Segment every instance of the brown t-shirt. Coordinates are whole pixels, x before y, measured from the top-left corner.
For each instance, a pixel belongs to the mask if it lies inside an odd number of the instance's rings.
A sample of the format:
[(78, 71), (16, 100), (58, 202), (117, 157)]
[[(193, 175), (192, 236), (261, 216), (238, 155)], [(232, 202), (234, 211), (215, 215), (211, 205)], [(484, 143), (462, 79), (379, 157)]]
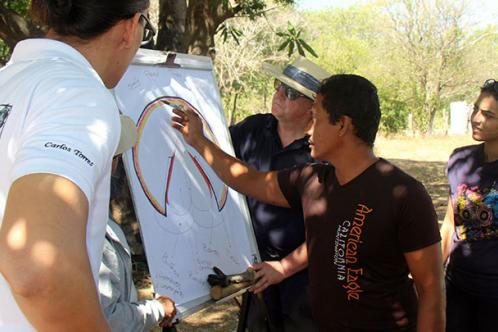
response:
[(338, 184), (333, 166), (316, 164), (293, 168), (279, 172), (278, 180), (282, 191), (292, 207), (302, 206), (304, 213), (308, 250), (312, 308), (315, 319), (322, 330), (347, 331), (351, 329), (387, 330), (399, 328), (393, 316), (403, 311), (408, 321), (402, 329), (410, 329), (416, 326), (417, 300), (413, 284), (408, 276), (409, 272), (403, 253), (420, 249), (440, 241), (437, 219), (431, 199), (422, 184), (385, 160), (380, 159), (355, 178), (343, 186)]

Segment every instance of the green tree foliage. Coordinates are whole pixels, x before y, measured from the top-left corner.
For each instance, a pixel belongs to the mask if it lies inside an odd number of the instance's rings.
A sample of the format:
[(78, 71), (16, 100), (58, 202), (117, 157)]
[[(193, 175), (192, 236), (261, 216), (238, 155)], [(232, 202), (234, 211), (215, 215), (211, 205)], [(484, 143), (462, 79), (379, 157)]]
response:
[(371, 5), (357, 5), (343, 9), (330, 9), (316, 12), (312, 12), (307, 15), (307, 19), (309, 26), (311, 45), (320, 55), (319, 63), (334, 73), (350, 73), (362, 71), (369, 66), (372, 46), (378, 40), (377, 25), (378, 18), (376, 14), (376, 8)]
[(9, 47), (1, 40), (0, 41), (0, 67), (4, 65), (10, 55), (11, 51)]
[(394, 92), (386, 89), (379, 90), (379, 96), (381, 103), (382, 115), (380, 127), (380, 131), (384, 134), (387, 135), (399, 133), (407, 129), (408, 125), (407, 119), (408, 121), (409, 110), (408, 105), (395, 95), (390, 95)]
[(386, 134), (398, 133), (408, 128), (408, 121), (409, 109), (407, 101), (408, 97), (405, 90), (405, 82), (397, 74), (393, 66), (400, 58), (397, 53), (388, 47), (386, 31), (389, 18), (382, 11), (382, 7), (378, 4), (354, 5), (344, 9), (331, 9), (323, 11), (308, 13), (307, 18), (309, 26), (311, 46), (322, 56), (316, 61), (333, 74), (346, 73), (352, 73), (366, 76), (375, 83), (379, 90), (379, 96), (382, 108), (381, 131)]
[[(319, 57), (312, 59), (332, 73), (355, 73), (368, 77), (377, 85), (383, 109), (382, 132), (391, 133), (411, 128), (423, 133), (445, 128), (449, 103), (456, 100), (474, 101), (480, 84), (487, 78), (495, 77), (498, 70), (498, 37), (497, 26), (474, 25), (468, 15), (468, 3), (478, 4), (476, 0), (380, 0), (343, 9), (330, 9), (305, 13), (296, 13), (292, 6), (295, 0), (152, 0), (152, 16), (158, 17), (160, 32), (155, 48), (212, 55), (215, 59), (218, 80), (229, 119), (235, 121), (247, 115), (268, 110), (272, 93), (271, 79), (261, 71), (261, 62), (268, 61), (282, 65), (296, 54)], [(8, 59), (11, 50), (17, 41), (40, 32), (27, 15), (29, 0), (0, 0), (0, 22), (8, 22), (0, 26), (0, 65)]]
[(28, 37), (35, 37), (41, 34), (40, 28), (32, 22), (28, 14), (28, 9), (30, 4), (30, 0), (0, 0), (0, 65), (4, 64), (10, 56), (11, 51), (17, 42)]
[[(23, 17), (26, 17), (30, 1), (28, 0), (5, 0), (0, 6), (4, 7), (0, 9), (0, 21), (7, 21), (2, 19), (3, 13), (8, 13), (8, 11), (13, 11), (17, 13)], [(4, 65), (11, 53), (11, 49), (2, 39), (2, 34), (0, 31), (0, 65)]]
[(469, 23), (467, 3), (459, 1), (439, 0), (430, 1), (422, 0), (398, 0), (396, 1), (382, 1), (339, 9), (310, 13), (307, 18), (310, 23), (309, 31), (316, 31), (310, 38), (310, 45), (322, 56), (318, 61), (333, 73), (356, 73), (366, 76), (377, 85), (383, 107), (382, 130), (388, 132), (397, 131), (409, 126), (420, 133), (432, 133), (437, 125), (444, 131), (450, 102), (456, 100), (465, 100), (470, 101), (475, 98), (478, 86), (487, 78), (496, 74), (498, 50), (496, 43), (497, 27), (493, 26), (477, 29)]
[[(386, 8), (391, 22), (388, 32), (390, 37), (389, 42), (402, 55), (398, 62), (398, 68), (411, 83), (410, 89), (411, 97), (410, 103), (415, 110), (413, 117), (416, 128), (423, 133), (432, 133), (437, 119), (443, 117), (443, 111), (448, 108), (448, 103), (456, 98), (469, 98), (465, 91), (471, 88), (475, 93), (477, 82), (482, 80), (482, 75), (492, 75), (497, 66), (473, 50), (487, 43), (487, 39), (496, 34), (496, 28), (490, 33), (477, 30), (469, 22), (468, 13), (470, 9), (469, 2), (462, 0), (399, 0), (390, 2)], [(490, 48), (489, 52), (496, 55), (496, 48)]]
[(30, 1), (28, 0), (4, 0), (3, 2), (5, 7), (13, 10), (22, 16), (26, 16), (29, 7)]

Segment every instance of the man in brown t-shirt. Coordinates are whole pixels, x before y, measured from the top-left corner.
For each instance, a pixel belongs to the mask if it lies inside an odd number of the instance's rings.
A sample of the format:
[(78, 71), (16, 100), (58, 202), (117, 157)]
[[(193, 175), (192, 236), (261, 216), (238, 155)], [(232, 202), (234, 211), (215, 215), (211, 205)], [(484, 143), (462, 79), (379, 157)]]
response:
[[(309, 266), (312, 308), (315, 320), (322, 331), (444, 331), (444, 303), (441, 253), (439, 245), (440, 238), (435, 213), (429, 196), (420, 183), (388, 162), (375, 156), (373, 146), (380, 119), (379, 102), (375, 86), (363, 77), (352, 75), (335, 75), (322, 82), (313, 109), (313, 126), (309, 133), (312, 158), (327, 161), (330, 165), (309, 165), (278, 172), (258, 172), (223, 152), (203, 136), (201, 123), (193, 111), (176, 111), (173, 126), (182, 133), (186, 141), (199, 151), (222, 179), (235, 190), (270, 204), (303, 208), (305, 221), (307, 250), (281, 262), (285, 273), (292, 274), (307, 259)], [(257, 283), (266, 283), (264, 275)]]

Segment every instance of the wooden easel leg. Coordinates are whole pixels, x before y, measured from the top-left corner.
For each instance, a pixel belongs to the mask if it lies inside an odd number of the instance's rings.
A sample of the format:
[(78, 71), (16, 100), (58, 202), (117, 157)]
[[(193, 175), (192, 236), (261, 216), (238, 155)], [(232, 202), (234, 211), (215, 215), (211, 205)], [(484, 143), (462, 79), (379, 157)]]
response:
[(173, 326), (168, 327), (164, 327), (162, 328), (162, 332), (175, 332), (177, 331), (176, 326), (179, 322), (177, 319), (172, 325)]
[(171, 326), (173, 327), (163, 327), (162, 331), (165, 332), (175, 332), (177, 331), (176, 326)]
[(242, 303), (241, 303), (239, 319), (238, 323), (237, 332), (244, 332), (246, 329), (249, 310), (252, 297), (252, 293), (248, 291), (246, 291), (242, 296)]
[(262, 293), (256, 295), (246, 290), (242, 297), (242, 302), (241, 306), (239, 319), (238, 323), (237, 332), (245, 332), (247, 327), (247, 322), (251, 303), (253, 299), (253, 296), (257, 296), (256, 297), (259, 303), (258, 304), (263, 312), (266, 319), (266, 326), (268, 332), (273, 332), (273, 326), (271, 323), (270, 316), (265, 302), (264, 301)]
[(264, 299), (263, 293), (258, 293), (256, 296), (258, 300), (259, 304), (259, 305), (262, 309), (263, 312), (266, 319), (266, 323), (267, 329), (268, 332), (273, 332), (273, 325), (271, 319), (270, 312), (269, 314), (268, 308)]

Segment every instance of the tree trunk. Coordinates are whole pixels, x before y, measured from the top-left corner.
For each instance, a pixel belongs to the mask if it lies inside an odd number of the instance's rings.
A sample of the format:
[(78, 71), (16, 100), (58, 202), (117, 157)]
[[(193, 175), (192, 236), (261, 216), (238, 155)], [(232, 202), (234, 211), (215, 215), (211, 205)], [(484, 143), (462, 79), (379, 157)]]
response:
[(429, 106), (429, 119), (428, 123), (427, 134), (430, 136), (432, 136), (434, 132), (434, 122), (437, 109), (435, 105), (433, 104)]
[(42, 31), (37, 27), (29, 20), (18, 14), (14, 11), (6, 7), (3, 2), (0, 2), (0, 39), (2, 39), (9, 48), (13, 49), (16, 44), (20, 41), (29, 37), (34, 37), (42, 35)]
[(168, 51), (172, 51), (184, 53), (188, 52), (188, 41), (186, 38), (186, 24), (187, 4), (186, 0), (160, 0), (159, 6), (158, 35), (156, 49)]
[(428, 122), (427, 133), (431, 136), (434, 132), (434, 123), (436, 114), (441, 104), (441, 83), (439, 79), (435, 80), (430, 86), (431, 88), (428, 94), (429, 99), (427, 101), (427, 108)]
[(215, 45), (214, 36), (219, 25), (229, 18), (234, 16), (236, 12), (240, 10), (240, 7), (233, 8), (229, 6), (225, 7), (222, 2), (215, 6), (211, 0), (160, 0), (159, 26), (159, 30), (156, 48), (162, 50), (168, 50), (199, 55), (211, 55)]
[(214, 18), (211, 12), (212, 5), (208, 1), (202, 0), (192, 0), (187, 13), (187, 31), (189, 38), (189, 46), (188, 53), (200, 55), (208, 55), (210, 49), (214, 48), (214, 37), (217, 26), (215, 26)]

